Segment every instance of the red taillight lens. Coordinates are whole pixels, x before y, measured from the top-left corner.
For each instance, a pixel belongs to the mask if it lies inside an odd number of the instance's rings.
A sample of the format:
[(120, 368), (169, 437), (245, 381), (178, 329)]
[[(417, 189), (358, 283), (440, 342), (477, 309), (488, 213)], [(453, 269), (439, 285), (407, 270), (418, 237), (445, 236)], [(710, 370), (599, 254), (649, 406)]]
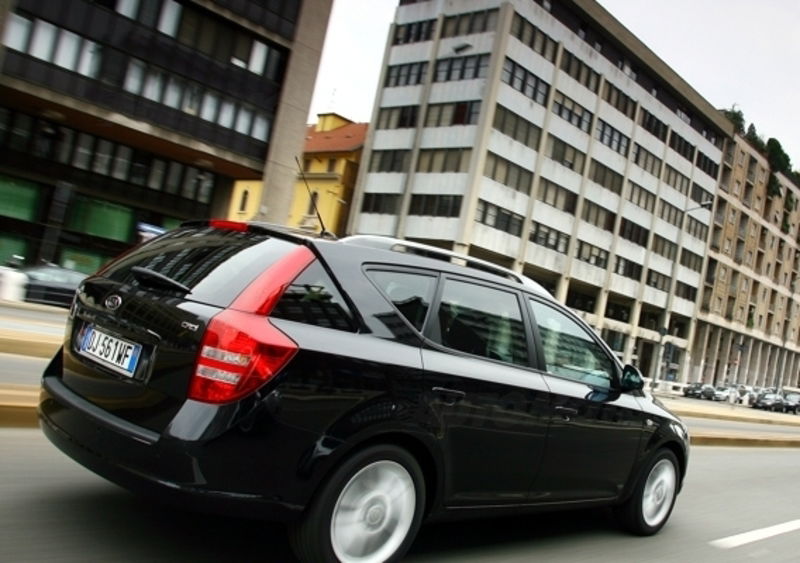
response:
[(224, 403), (234, 401), (254, 391), (266, 383), (284, 367), (297, 351), (297, 345), (288, 337), (276, 328), (263, 316), (232, 310), (225, 310), (212, 319), (205, 332), (188, 393), (190, 399), (211, 403)]
[(218, 219), (211, 219), (208, 223), (212, 228), (232, 230), (234, 231), (245, 232), (248, 230), (248, 226), (246, 223), (234, 221)]

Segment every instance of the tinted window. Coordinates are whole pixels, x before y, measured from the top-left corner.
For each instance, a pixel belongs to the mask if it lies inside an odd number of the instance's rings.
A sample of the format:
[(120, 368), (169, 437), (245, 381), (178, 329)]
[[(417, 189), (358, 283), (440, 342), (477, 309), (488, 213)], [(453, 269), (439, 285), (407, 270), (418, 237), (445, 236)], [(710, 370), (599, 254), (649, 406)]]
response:
[(476, 355), (522, 365), (529, 365), (527, 341), (521, 312), (516, 294), (509, 292), (455, 280), (447, 279), (445, 284), (438, 312), (438, 318), (440, 341), (444, 346)]
[(401, 272), (379, 271), (372, 271), (368, 274), (378, 286), (391, 301), (402, 315), (417, 329), (421, 331), (432, 299), (436, 281), (434, 277), (422, 274)]
[(554, 375), (596, 386), (609, 388), (615, 370), (614, 363), (603, 349), (583, 326), (563, 312), (534, 300), (530, 300), (531, 309), (537, 324), (543, 350), (547, 371)]
[(138, 266), (146, 268), (168, 277), (190, 288), (186, 298), (226, 308), (245, 287), (251, 283), (258, 274), (295, 248), (295, 244), (263, 234), (202, 227), (187, 227), (172, 231), (145, 244), (115, 261), (103, 275), (113, 280), (134, 285), (138, 283), (131, 272), (131, 267)]
[(271, 314), (272, 317), (280, 318), (328, 328), (350, 331), (354, 331), (356, 327), (350, 312), (344, 300), (331, 279), (319, 262), (315, 261), (304, 270), (292, 283), (283, 295)]

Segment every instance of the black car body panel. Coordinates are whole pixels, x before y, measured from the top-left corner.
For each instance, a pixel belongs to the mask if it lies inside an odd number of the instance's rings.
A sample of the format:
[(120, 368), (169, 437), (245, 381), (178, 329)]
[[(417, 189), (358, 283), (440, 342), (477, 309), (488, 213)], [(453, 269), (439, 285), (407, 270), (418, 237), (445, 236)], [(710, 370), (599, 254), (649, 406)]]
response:
[[(301, 237), (263, 229), (221, 234), (215, 228), (193, 225), (155, 239), (84, 282), (70, 314), (63, 347), (45, 371), (39, 410), (43, 432), (63, 451), (96, 472), (122, 485), (207, 510), (292, 521), (304, 512), (327, 477), (351, 455), (370, 444), (392, 443), (412, 453), (423, 470), (427, 490), (426, 515), (432, 519), (493, 511), (621, 503), (629, 497), (648, 461), (659, 449), (672, 449), (680, 463), (679, 488), (688, 463), (688, 436), (684, 425), (657, 401), (635, 389), (622, 391), (622, 367), (607, 346), (588, 329), (580, 333), (609, 364), (609, 379), (601, 384), (593, 371), (576, 369), (576, 377), (554, 375), (545, 360), (549, 344), (531, 308), (535, 302), (552, 308), (564, 322), (584, 326), (570, 311), (518, 282), (429, 257)], [(193, 389), (215, 323), (229, 311), (246, 316), (250, 327), (271, 331), (296, 347), (274, 375), (242, 397), (217, 402), (195, 397)], [(455, 283), (501, 293), (518, 312), (512, 348), (510, 332), (490, 334), (492, 325), (505, 316), (482, 319), (462, 303), (457, 319), (445, 319), (445, 290)], [(118, 345), (138, 345), (138, 361), (130, 374), (89, 352), (94, 328)], [(301, 265), (276, 292), (252, 287), (279, 283), (260, 273), (297, 247), (310, 256), (291, 263)], [(459, 318), (475, 333), (475, 348), (462, 333), (458, 340), (446, 340)], [(416, 282), (427, 289), (411, 299), (393, 279)], [(182, 269), (174, 265), (207, 243), (213, 249)], [(267, 314), (244, 306), (263, 298), (271, 304)], [(147, 268), (173, 281), (135, 274), (133, 267)], [(252, 264), (255, 256), (265, 257), (257, 269)], [(240, 276), (231, 287), (223, 281)]]

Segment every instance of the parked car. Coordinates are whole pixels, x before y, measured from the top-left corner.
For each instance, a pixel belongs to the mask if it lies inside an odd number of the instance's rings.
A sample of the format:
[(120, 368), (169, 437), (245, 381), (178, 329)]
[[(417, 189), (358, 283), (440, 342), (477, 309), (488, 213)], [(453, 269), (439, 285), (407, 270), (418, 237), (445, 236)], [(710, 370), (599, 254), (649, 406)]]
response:
[[(4, 288), (3, 295), (14, 295), (16, 299), (21, 299), (28, 302), (66, 307), (70, 306), (77, 287), (87, 276), (82, 273), (52, 264), (39, 265), (22, 267), (17, 269), (7, 268), (0, 269), (0, 286)], [(10, 284), (17, 286), (14, 290), (5, 286)]]
[(623, 366), (592, 329), (532, 280), (488, 262), (394, 239), (359, 236), (337, 241), (310, 238), (265, 225), (215, 221), (188, 223), (138, 247), (83, 282), (67, 324), (64, 344), (44, 372), (39, 412), (43, 432), (55, 445), (90, 469), (126, 487), (190, 507), (288, 522), (292, 545), (302, 561), (382, 561), (399, 559), (410, 545), (422, 520), (560, 508), (610, 505), (626, 529), (642, 536), (657, 533), (668, 519), (686, 472), (689, 443), (685, 424), (642, 390), (643, 378), (634, 366)]
[(717, 401), (728, 401), (731, 390), (726, 386), (714, 386), (706, 383), (701, 390), (701, 397), (705, 399)]
[(691, 398), (701, 398), (701, 392), (704, 384), (700, 382), (695, 382), (687, 385), (683, 390), (683, 396)]
[(800, 410), (800, 393), (796, 392), (788, 392), (784, 390), (782, 397), (782, 408), (783, 412), (788, 413), (798, 414)]
[(775, 412), (783, 410), (783, 400), (780, 394), (772, 392), (768, 393), (761, 393), (752, 404), (753, 408), (761, 409)]

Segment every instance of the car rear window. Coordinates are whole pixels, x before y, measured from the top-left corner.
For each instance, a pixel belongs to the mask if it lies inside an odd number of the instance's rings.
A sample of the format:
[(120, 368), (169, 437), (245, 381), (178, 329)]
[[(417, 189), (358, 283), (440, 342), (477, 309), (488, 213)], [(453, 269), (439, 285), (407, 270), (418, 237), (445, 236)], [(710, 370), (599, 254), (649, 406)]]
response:
[(193, 226), (177, 229), (147, 243), (118, 259), (102, 272), (103, 276), (118, 282), (134, 285), (138, 283), (131, 270), (135, 266), (149, 269), (187, 287), (192, 291), (184, 297), (191, 300), (222, 307), (226, 307), (265, 269), (296, 247), (295, 243), (256, 232), (245, 232), (201, 226)]

